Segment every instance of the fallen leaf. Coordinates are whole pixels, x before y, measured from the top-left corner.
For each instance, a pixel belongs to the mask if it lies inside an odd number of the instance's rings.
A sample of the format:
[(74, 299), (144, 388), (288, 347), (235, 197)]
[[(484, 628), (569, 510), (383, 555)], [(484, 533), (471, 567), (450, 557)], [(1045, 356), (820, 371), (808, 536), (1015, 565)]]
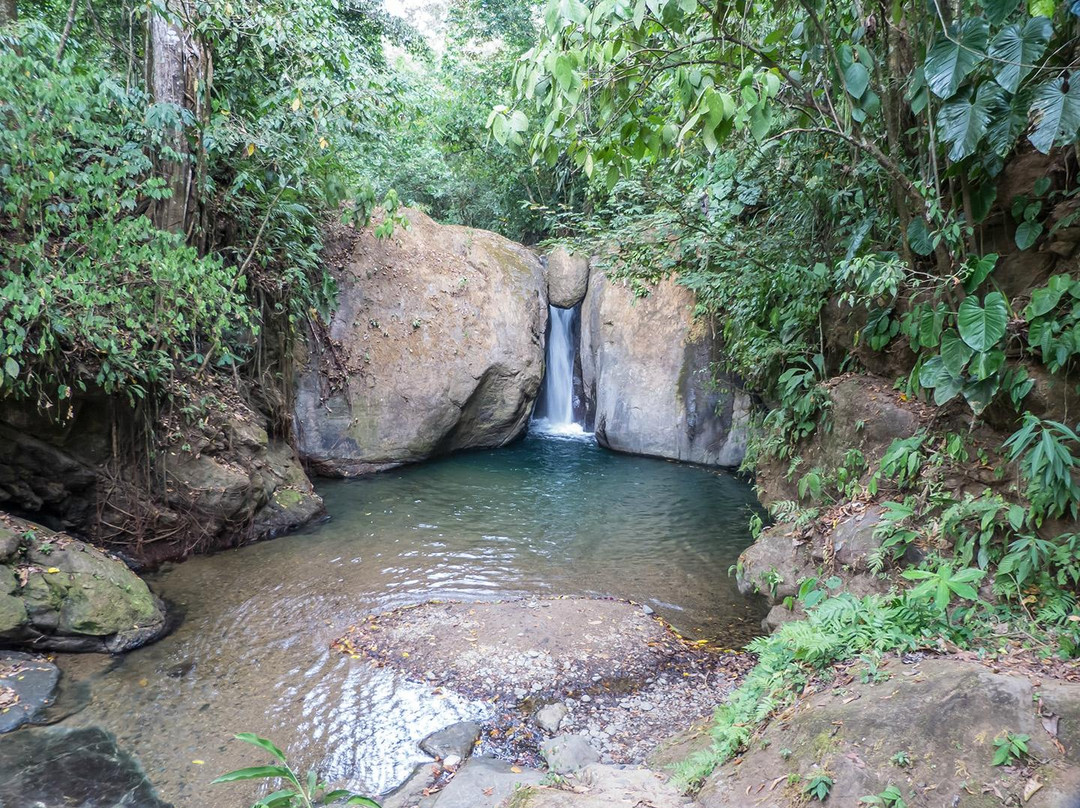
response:
[(1038, 780), (1037, 776), (1033, 776), (1025, 785), (1023, 792), (1023, 801), (1028, 802), (1033, 795), (1042, 788), (1043, 783)]

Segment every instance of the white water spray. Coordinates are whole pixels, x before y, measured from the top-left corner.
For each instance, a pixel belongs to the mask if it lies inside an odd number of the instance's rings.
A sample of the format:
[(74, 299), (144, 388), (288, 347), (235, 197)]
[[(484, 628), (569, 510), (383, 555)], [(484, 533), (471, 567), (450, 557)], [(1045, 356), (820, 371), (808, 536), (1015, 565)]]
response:
[(549, 305), (549, 331), (546, 348), (546, 365), (540, 400), (537, 406), (536, 427), (545, 432), (570, 435), (585, 435), (582, 426), (574, 421), (573, 389), (573, 379), (576, 351), (573, 336), (577, 310), (572, 308), (561, 308)]

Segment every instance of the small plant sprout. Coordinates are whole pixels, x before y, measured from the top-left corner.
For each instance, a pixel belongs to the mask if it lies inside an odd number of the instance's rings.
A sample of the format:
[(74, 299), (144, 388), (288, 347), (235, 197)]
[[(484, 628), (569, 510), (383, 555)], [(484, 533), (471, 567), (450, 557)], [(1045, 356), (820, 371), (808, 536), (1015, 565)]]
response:
[(1021, 762), (1029, 756), (1027, 743), (1030, 739), (1029, 735), (1008, 732), (994, 740), (995, 751), (992, 766), (1011, 765)]
[(892, 763), (898, 767), (903, 768), (910, 766), (911, 762), (909, 755), (905, 750), (900, 750), (890, 758)]
[(267, 795), (253, 804), (251, 808), (313, 808), (317, 806), (362, 806), (366, 808), (380, 808), (379, 804), (371, 799), (344, 789), (330, 790), (327, 784), (321, 781), (314, 770), (310, 771), (303, 782), (289, 765), (283, 752), (269, 740), (250, 733), (239, 733), (234, 738), (255, 746), (269, 753), (277, 762), (273, 764), (246, 768), (233, 771), (216, 778), (213, 784), (250, 780), (282, 780), (284, 787)]
[(907, 804), (898, 788), (894, 785), (890, 784), (887, 788), (878, 794), (865, 796), (859, 799), (859, 804), (873, 806), (877, 808), (907, 808)]
[(823, 803), (828, 796), (835, 781), (827, 775), (815, 775), (804, 788), (804, 792), (811, 798)]
[(784, 749), (779, 750), (779, 754), (783, 760), (787, 761), (791, 758), (792, 754), (792, 750), (787, 748), (782, 748)]

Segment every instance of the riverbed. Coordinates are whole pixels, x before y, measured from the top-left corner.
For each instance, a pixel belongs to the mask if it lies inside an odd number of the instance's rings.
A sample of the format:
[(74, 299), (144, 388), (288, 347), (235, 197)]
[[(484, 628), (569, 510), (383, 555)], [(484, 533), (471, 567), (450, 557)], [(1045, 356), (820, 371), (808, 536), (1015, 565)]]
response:
[(230, 769), (264, 762), (256, 750), (230, 739), (235, 732), (254, 732), (276, 740), (300, 768), (317, 765), (326, 776), (373, 795), (394, 786), (421, 758), (415, 743), (431, 731), (463, 718), (483, 718), (487, 707), (329, 650), (330, 642), (362, 615), (429, 600), (489, 600), (541, 595), (618, 597), (648, 605), (684, 635), (738, 647), (759, 632), (762, 604), (740, 597), (727, 571), (750, 540), (747, 524), (756, 502), (749, 486), (728, 472), (606, 452), (588, 437), (533, 434), (507, 448), (460, 455), (363, 479), (321, 483), (330, 520), (297, 534), (172, 566), (150, 578), (154, 589), (185, 615), (179, 628), (164, 640), (111, 662), (99, 656), (62, 657), (68, 681), (89, 684), (90, 704), (63, 723), (69, 726), (103, 726), (140, 759), (162, 797), (179, 808), (240, 805), (253, 792), (246, 785), (208, 786), (213, 777)]

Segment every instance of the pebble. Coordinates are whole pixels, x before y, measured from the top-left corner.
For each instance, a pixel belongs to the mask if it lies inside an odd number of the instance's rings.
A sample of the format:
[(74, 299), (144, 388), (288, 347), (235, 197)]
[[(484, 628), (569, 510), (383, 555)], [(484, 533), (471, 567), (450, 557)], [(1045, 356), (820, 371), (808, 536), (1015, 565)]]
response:
[(514, 690), (514, 694), (517, 699), (524, 699), (528, 695), (528, 691), (522, 688), (517, 688)]
[(647, 615), (652, 615), (656, 613), (651, 607), (647, 605), (643, 605), (642, 608), (643, 613)]
[(651, 702), (643, 701), (639, 705), (640, 710), (647, 712), (653, 710), (655, 706)]
[(581, 703), (588, 703), (592, 701), (592, 697), (587, 694), (583, 694), (580, 698)]
[(448, 755), (442, 762), (443, 769), (453, 769), (460, 765), (462, 761), (461, 757), (457, 755)]

